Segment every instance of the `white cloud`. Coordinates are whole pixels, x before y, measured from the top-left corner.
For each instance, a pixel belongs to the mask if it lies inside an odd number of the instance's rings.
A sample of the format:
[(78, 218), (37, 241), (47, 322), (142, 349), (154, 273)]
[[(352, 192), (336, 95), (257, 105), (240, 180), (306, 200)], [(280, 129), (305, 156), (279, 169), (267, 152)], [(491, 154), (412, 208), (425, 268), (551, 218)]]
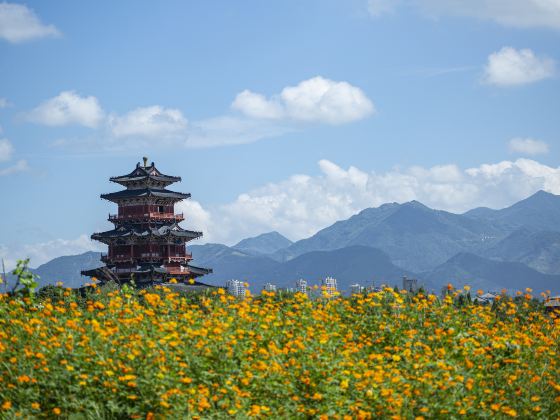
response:
[(374, 17), (378, 17), (382, 15), (393, 13), (397, 7), (401, 0), (368, 0), (367, 5), (368, 11), (370, 15)]
[(93, 96), (81, 96), (73, 91), (63, 91), (57, 96), (47, 100), (42, 103), (36, 108), (28, 113), (26, 117), (29, 121), (50, 126), (61, 126), (74, 124), (81, 125), (92, 128), (98, 127), (104, 118), (104, 113), (98, 102), (97, 98)]
[[(209, 211), (205, 210), (199, 202), (195, 200), (188, 199), (178, 203), (176, 206), (176, 212), (183, 213), (186, 219), (185, 224), (190, 230), (199, 231), (203, 232), (203, 242), (213, 242), (213, 222), (212, 217)], [(195, 244), (198, 242), (193, 242), (190, 244)]]
[[(541, 189), (556, 194), (560, 194), (560, 167), (554, 168), (529, 159), (519, 159), (515, 161), (506, 161), (465, 169), (453, 164), (440, 165), (427, 168), (416, 166), (404, 169), (394, 169), (383, 173), (367, 172), (352, 166), (346, 169), (328, 160), (319, 161), (320, 174), (316, 176), (296, 174), (280, 182), (266, 184), (261, 187), (241, 194), (231, 203), (204, 208), (198, 201), (186, 200), (178, 205), (177, 211), (184, 212), (186, 219), (184, 226), (189, 229), (203, 231), (205, 236), (199, 243), (209, 242), (235, 243), (244, 238), (273, 230), (277, 230), (294, 240), (307, 237), (339, 220), (345, 219), (366, 208), (379, 206), (385, 203), (417, 200), (430, 207), (459, 213), (480, 206), (503, 208), (523, 199)], [(12, 261), (16, 258), (31, 256), (33, 267), (58, 256), (81, 253), (90, 250), (102, 250), (103, 246), (93, 242), (84, 234), (72, 240), (61, 239), (9, 249), (0, 244), (0, 254)]]
[[(319, 176), (294, 175), (283, 181), (266, 185), (239, 195), (233, 202), (203, 210), (204, 230), (211, 233), (211, 240), (231, 244), (243, 238), (272, 230), (277, 230), (295, 240), (307, 237), (338, 220), (345, 219), (365, 208), (378, 206), (388, 202), (403, 202), (417, 200), (433, 208), (457, 212), (462, 212), (478, 206), (501, 208), (512, 204), (541, 189), (560, 195), (560, 168), (553, 168), (528, 159), (520, 159), (464, 169), (452, 164), (440, 165), (429, 168), (415, 166), (407, 169), (396, 169), (382, 173), (366, 172), (355, 167), (343, 168), (328, 160), (318, 162), (321, 172)], [(195, 214), (201, 213), (202, 209), (197, 209)]]
[(45, 242), (15, 246), (7, 246), (0, 243), (0, 256), (6, 260), (6, 269), (12, 269), (15, 265), (16, 259), (30, 258), (30, 266), (35, 268), (42, 264), (60, 256), (75, 255), (90, 251), (98, 251), (107, 250), (104, 246), (91, 240), (88, 235), (83, 234), (73, 239), (57, 239)]
[(12, 157), (14, 150), (14, 149), (11, 143), (8, 139), (0, 139), (0, 162), (9, 161)]
[(26, 160), (19, 160), (13, 165), (6, 168), (0, 169), (0, 176), (4, 176), (25, 171), (29, 169), (29, 168), (28, 164)]
[(509, 148), (510, 152), (515, 153), (528, 155), (532, 155), (545, 154), (549, 152), (549, 148), (548, 144), (543, 141), (529, 138), (514, 138), (509, 141)]
[(246, 90), (237, 95), (231, 107), (251, 118), (266, 119), (287, 119), (295, 121), (316, 122), (331, 124), (341, 124), (363, 119), (375, 112), (374, 104), (367, 97), (362, 90), (343, 81), (338, 82), (318, 76), (301, 82), (296, 86), (285, 87), (280, 94), (267, 99), (263, 95)]
[(267, 100), (265, 96), (260, 94), (254, 93), (248, 90), (245, 90), (238, 94), (232, 104), (232, 108), (240, 111), (249, 117), (258, 118), (264, 118), (279, 119), (284, 116), (284, 108), (278, 103)]
[(488, 58), (487, 64), (485, 68), (484, 79), (485, 83), (501, 86), (509, 86), (526, 84), (536, 82), (548, 78), (553, 77), (555, 73), (555, 63), (552, 59), (545, 57), (538, 57), (529, 49), (516, 50), (510, 47), (503, 47), (500, 51), (492, 53)]
[(529, 27), (544, 27), (560, 29), (560, 0), (412, 0), (421, 8), (430, 15), (434, 16), (449, 15), (470, 17), (485, 20), (491, 20), (505, 26), (518, 27), (524, 28)]
[(157, 146), (200, 148), (249, 143), (303, 129), (301, 122), (335, 124), (342, 124), (365, 118), (375, 112), (374, 106), (361, 89), (344, 82), (338, 82), (316, 76), (298, 84), (284, 88), (281, 93), (270, 98), (247, 90), (238, 94), (230, 106), (243, 115), (229, 113), (220, 116), (189, 122), (179, 109), (168, 108), (158, 105), (137, 108), (122, 115), (111, 114), (106, 117), (95, 96), (81, 97), (73, 91), (66, 91), (55, 97), (45, 101), (24, 116), (29, 121), (52, 126), (78, 124), (93, 128), (102, 128), (106, 131), (95, 139), (58, 139), (53, 146), (75, 148), (85, 151), (92, 148), (114, 151), (140, 147), (151, 147), (153, 138), (158, 140)]
[(133, 110), (122, 116), (111, 116), (109, 123), (112, 132), (115, 137), (135, 136), (154, 137), (164, 137), (166, 138), (184, 134), (187, 127), (187, 121), (180, 111), (176, 109), (164, 108), (155, 104), (155, 106), (143, 107)]
[(54, 25), (44, 25), (32, 10), (25, 5), (9, 3), (0, 3), (0, 37), (12, 43), (18, 43), (40, 38), (61, 36), (59, 31)]

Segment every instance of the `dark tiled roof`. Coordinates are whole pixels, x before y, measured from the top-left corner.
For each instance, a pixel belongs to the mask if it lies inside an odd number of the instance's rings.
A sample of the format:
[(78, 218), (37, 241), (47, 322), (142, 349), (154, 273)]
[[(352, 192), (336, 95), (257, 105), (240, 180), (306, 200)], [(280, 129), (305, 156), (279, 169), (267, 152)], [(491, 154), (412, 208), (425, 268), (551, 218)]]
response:
[(144, 167), (139, 165), (130, 173), (126, 175), (114, 177), (110, 177), (110, 181), (123, 184), (130, 182), (140, 181), (144, 179), (151, 179), (162, 182), (167, 183), (172, 183), (181, 181), (180, 177), (166, 175), (161, 173), (155, 166), (152, 162), (152, 166)]
[(162, 237), (170, 235), (170, 236), (181, 237), (191, 239), (195, 239), (202, 236), (202, 232), (192, 231), (183, 229), (176, 223), (169, 225), (165, 225), (158, 227), (143, 228), (133, 225), (122, 225), (113, 230), (93, 234), (92, 239), (98, 240), (106, 238), (123, 238), (132, 236), (139, 237), (147, 237), (151, 236)]
[(179, 200), (189, 198), (191, 195), (187, 193), (176, 192), (164, 189), (144, 188), (142, 189), (129, 189), (107, 194), (102, 194), (101, 198), (111, 201), (128, 198), (152, 197), (177, 199)]
[(193, 266), (189, 264), (188, 267), (188, 268), (191, 272), (192, 273), (196, 275), (204, 275), (212, 273), (214, 271), (210, 268), (204, 268)]

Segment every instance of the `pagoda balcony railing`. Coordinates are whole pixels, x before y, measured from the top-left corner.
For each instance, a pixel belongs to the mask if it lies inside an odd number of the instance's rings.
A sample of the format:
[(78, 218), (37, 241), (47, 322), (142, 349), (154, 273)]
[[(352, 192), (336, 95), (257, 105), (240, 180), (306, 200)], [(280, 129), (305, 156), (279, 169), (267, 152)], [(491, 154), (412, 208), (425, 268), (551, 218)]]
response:
[(186, 255), (182, 256), (173, 256), (165, 257), (166, 262), (181, 262), (188, 261), (192, 260), (192, 254), (188, 253)]
[(112, 222), (115, 221), (140, 220), (146, 219), (167, 220), (172, 220), (178, 222), (184, 220), (184, 213), (176, 214), (168, 213), (150, 212), (142, 214), (123, 215), (109, 214), (108, 220)]
[(132, 262), (134, 258), (129, 255), (116, 255), (110, 256), (105, 254), (104, 256), (102, 253), (101, 260), (101, 261), (106, 263), (109, 262)]
[(165, 262), (181, 262), (188, 261), (192, 260), (192, 253), (185, 253), (185, 255), (180, 255), (178, 254), (169, 256), (158, 253), (143, 253), (138, 256), (120, 255), (110, 256), (106, 254), (102, 254), (101, 261), (106, 263), (111, 262), (131, 262), (134, 260), (147, 261), (162, 260)]

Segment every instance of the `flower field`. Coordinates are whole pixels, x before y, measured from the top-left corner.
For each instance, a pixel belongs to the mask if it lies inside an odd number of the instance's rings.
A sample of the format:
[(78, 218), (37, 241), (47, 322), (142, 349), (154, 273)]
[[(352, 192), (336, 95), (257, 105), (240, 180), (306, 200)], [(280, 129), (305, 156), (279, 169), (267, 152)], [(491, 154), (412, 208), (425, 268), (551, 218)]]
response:
[(49, 295), (33, 299), (0, 295), (0, 418), (30, 417), (93, 418), (237, 418), (277, 416), (281, 418), (460, 418), (485, 417), (560, 418), (560, 320), (529, 297), (503, 298), (493, 308), (431, 295), (398, 293), (392, 290), (350, 297), (310, 299), (302, 294), (279, 296), (271, 293), (236, 301), (220, 289), (203, 296), (183, 296), (164, 288), (139, 291), (129, 288), (92, 288), (85, 296), (60, 287), (51, 289)]

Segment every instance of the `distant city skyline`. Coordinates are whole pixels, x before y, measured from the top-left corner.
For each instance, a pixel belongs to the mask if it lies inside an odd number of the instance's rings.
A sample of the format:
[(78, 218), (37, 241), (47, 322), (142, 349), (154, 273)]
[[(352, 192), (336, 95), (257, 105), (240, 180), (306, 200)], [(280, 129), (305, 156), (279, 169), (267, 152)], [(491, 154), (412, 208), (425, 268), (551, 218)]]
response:
[(560, 195), (559, 118), (560, 2), (473, 0), (465, 3), (440, 0), (325, 0), (265, 2), (253, 0), (241, 4), (224, 1), (206, 2), (38, 2), (0, 2), (0, 52), (4, 64), (0, 92), (0, 183), (4, 197), (0, 221), (0, 256), (10, 262), (29, 255), (34, 267), (54, 257), (100, 248), (89, 240), (90, 233), (110, 227), (105, 217), (116, 208), (98, 196), (118, 189), (107, 178), (130, 171), (145, 155), (163, 171), (184, 178), (175, 190), (192, 193), (192, 199), (182, 206), (188, 228), (206, 232), (203, 240), (228, 244), (274, 229), (294, 241), (362, 210), (389, 202), (419, 201), (433, 208), (461, 212), (480, 206), (503, 208), (541, 189)]

